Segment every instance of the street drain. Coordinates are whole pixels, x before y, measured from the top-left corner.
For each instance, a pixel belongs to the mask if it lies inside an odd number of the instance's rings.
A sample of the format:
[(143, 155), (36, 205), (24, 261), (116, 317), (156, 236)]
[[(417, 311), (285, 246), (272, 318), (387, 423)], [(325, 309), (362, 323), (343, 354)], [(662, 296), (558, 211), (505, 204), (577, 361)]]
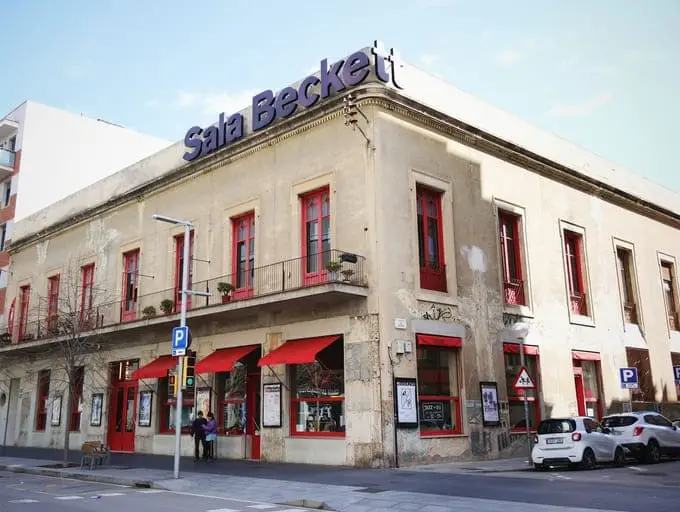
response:
[(135, 482), (134, 486), (135, 488), (139, 488), (150, 489), (151, 487), (150, 483), (144, 482)]
[(286, 502), (280, 502), (275, 504), (279, 505), (297, 507), (302, 507), (314, 510), (319, 510), (330, 511), (335, 512), (335, 509), (330, 508), (329, 506), (322, 502), (312, 500), (302, 499), (300, 500), (294, 500)]

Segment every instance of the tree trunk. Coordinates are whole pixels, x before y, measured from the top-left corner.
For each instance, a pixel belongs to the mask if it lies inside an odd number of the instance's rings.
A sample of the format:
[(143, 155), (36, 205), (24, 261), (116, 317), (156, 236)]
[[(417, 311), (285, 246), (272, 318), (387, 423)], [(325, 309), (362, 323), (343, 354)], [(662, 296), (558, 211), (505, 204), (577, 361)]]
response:
[(72, 415), (73, 402), (72, 399), (73, 392), (72, 388), (74, 385), (69, 377), (69, 382), (66, 388), (66, 406), (65, 410), (66, 412), (64, 420), (62, 423), (64, 430), (64, 440), (63, 463), (63, 467), (68, 467), (69, 459), (70, 423)]

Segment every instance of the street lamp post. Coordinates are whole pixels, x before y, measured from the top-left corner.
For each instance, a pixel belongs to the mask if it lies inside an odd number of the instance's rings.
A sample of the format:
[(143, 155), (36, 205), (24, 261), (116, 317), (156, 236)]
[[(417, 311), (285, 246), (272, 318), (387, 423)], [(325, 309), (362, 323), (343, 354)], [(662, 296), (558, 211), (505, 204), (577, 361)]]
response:
[[(528, 325), (521, 323), (516, 323), (512, 325), (512, 329), (515, 333), (519, 341), (520, 363), (520, 368), (525, 368), (525, 354), (524, 349), (525, 337), (527, 336), (529, 329)], [(526, 439), (528, 461), (529, 465), (532, 465), (532, 456), (531, 458), (532, 447), (531, 430), (530, 423), (529, 406), (526, 394), (523, 401), (524, 409), (524, 415)]]
[[(190, 221), (176, 219), (168, 217), (162, 215), (154, 214), (153, 219), (159, 221), (184, 226), (183, 262), (182, 269), (180, 327), (186, 327), (187, 299), (187, 295), (192, 292), (188, 291), (189, 255), (190, 234), (192, 225)], [(181, 440), (182, 407), (183, 401), (183, 383), (179, 381), (177, 387), (175, 425), (175, 446), (173, 475), (175, 479), (179, 479), (180, 462)], [(178, 356), (176, 379), (181, 379), (183, 372), (183, 356)]]

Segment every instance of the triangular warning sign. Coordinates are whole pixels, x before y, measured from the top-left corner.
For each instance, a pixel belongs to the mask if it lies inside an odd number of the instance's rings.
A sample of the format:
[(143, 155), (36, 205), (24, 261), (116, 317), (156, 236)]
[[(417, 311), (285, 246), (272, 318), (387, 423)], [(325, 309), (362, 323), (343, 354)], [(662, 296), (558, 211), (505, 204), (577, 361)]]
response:
[(513, 388), (518, 389), (534, 389), (535, 385), (528, 372), (526, 367), (522, 367), (514, 381)]

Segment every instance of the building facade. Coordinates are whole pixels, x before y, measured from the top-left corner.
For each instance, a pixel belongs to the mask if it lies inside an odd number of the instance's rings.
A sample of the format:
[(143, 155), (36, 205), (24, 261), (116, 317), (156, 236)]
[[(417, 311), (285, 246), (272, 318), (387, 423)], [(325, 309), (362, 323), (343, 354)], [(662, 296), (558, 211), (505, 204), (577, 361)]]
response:
[[(0, 242), (0, 311), (4, 312), (9, 255), (7, 251), (15, 223), (61, 200), (71, 194), (133, 163), (170, 145), (170, 142), (133, 131), (100, 119), (93, 119), (27, 100), (0, 119)], [(18, 194), (20, 181), (22, 194)], [(4, 319), (0, 319), (0, 324), (5, 324)]]
[[(213, 410), (219, 423), (219, 457), (362, 466), (406, 465), (474, 457), (495, 457), (512, 447), (513, 433), (525, 432), (524, 403), (528, 402), (530, 429), (542, 418), (568, 414), (603, 415), (606, 411), (678, 402), (672, 366), (680, 364), (676, 261), (680, 254), (678, 197), (487, 106), (375, 47), (362, 50), (337, 63), (320, 62), (321, 72), (275, 94), (264, 91), (247, 111), (220, 117), (215, 127), (189, 129), (185, 140), (23, 221), (12, 247), (9, 290), (19, 305), (0, 352), (8, 445), (61, 447), (65, 427), (72, 431), (72, 443), (100, 439), (119, 452), (173, 453), (176, 407), (181, 407), (184, 432), (196, 410)], [(184, 246), (183, 227), (153, 220), (154, 213), (191, 221), (189, 288), (203, 293), (189, 296), (187, 316), (195, 352), (195, 381), (178, 405), (174, 392), (176, 358), (171, 358), (170, 331), (179, 322)], [(638, 368), (639, 390), (621, 389), (619, 368)], [(83, 353), (64, 378), (63, 347), (82, 347)], [(523, 366), (535, 388), (518, 392), (514, 385)], [(192, 454), (191, 438), (185, 435), (181, 452)], [(62, 318), (76, 330), (62, 329)]]

